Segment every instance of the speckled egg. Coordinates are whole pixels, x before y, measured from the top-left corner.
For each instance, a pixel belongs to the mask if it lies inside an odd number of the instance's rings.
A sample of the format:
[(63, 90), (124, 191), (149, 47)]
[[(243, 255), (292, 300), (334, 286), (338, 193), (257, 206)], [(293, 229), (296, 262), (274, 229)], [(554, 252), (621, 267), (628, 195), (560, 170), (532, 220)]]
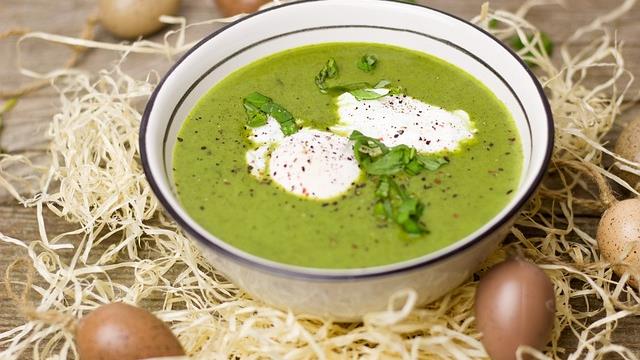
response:
[(161, 15), (176, 15), (180, 8), (181, 0), (99, 0), (99, 16), (101, 24), (110, 32), (118, 37), (125, 39), (134, 39), (141, 36), (145, 36), (154, 33), (162, 28), (165, 25), (158, 20)]
[(214, 0), (217, 6), (224, 16), (230, 16), (242, 13), (251, 13), (257, 11), (261, 5), (268, 3), (271, 0)]
[(80, 360), (135, 360), (148, 358), (185, 355), (183, 348), (168, 326), (152, 314), (140, 308), (122, 303), (113, 303), (99, 307), (80, 320), (76, 328), (76, 343)]
[(541, 350), (549, 340), (554, 321), (555, 307), (555, 297), (553, 285), (547, 275), (537, 266), (523, 259), (515, 258), (506, 261), (498, 265), (485, 274), (481, 279), (477, 291), (475, 301), (475, 312), (477, 320), (477, 326), (482, 335), (481, 340), (487, 352), (493, 360), (516, 360), (516, 352), (519, 346), (526, 345)]
[[(640, 117), (639, 117), (628, 124), (619, 136), (614, 149), (616, 153), (628, 160), (636, 162), (640, 162)], [(640, 188), (640, 177), (625, 171), (618, 171), (618, 175), (627, 182), (634, 188)]]
[(600, 221), (596, 235), (600, 252), (603, 257), (609, 262), (614, 265), (613, 268), (618, 275), (622, 275), (626, 271), (630, 272), (632, 276), (629, 283), (638, 288), (638, 282), (640, 279), (640, 199), (635, 198), (618, 202), (611, 206), (603, 215)]

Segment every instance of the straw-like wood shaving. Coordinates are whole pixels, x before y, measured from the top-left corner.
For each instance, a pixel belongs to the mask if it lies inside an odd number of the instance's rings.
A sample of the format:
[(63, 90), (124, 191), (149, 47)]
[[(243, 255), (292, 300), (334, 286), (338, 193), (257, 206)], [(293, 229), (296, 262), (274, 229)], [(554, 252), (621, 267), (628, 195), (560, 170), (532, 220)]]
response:
[[(191, 241), (164, 215), (145, 180), (139, 163), (138, 134), (141, 107), (159, 80), (152, 73), (147, 79), (135, 79), (116, 68), (92, 74), (72, 69), (39, 74), (21, 67), (22, 73), (37, 79), (49, 79), (60, 95), (60, 110), (52, 119), (50, 130), (50, 166), (33, 168), (32, 177), (12, 176), (13, 164), (30, 165), (30, 155), (0, 155), (0, 183), (23, 205), (37, 209), (40, 238), (29, 243), (0, 234), (0, 241), (24, 248), (44, 286), (32, 286), (33, 299), (39, 311), (52, 310), (79, 318), (101, 304), (117, 300), (137, 304), (160, 293), (164, 302), (151, 310), (168, 323), (193, 358), (280, 358), (284, 359), (383, 358), (440, 358), (473, 359), (486, 358), (474, 320), (473, 305), (477, 276), (425, 308), (415, 308), (416, 294), (408, 290), (390, 299), (388, 310), (366, 315), (361, 324), (349, 324), (273, 309), (249, 298), (208, 264)], [(598, 254), (596, 241), (573, 220), (575, 204), (599, 205), (598, 199), (578, 199), (576, 194), (579, 188), (588, 188), (589, 183), (573, 169), (553, 165), (549, 171), (562, 185), (546, 185), (524, 210), (512, 232), (511, 240), (487, 260), (479, 274), (511, 253), (525, 254), (545, 270), (554, 282), (558, 305), (553, 336), (544, 354), (523, 347), (519, 352), (535, 354), (536, 358), (598, 359), (613, 352), (628, 360), (637, 358), (627, 347), (613, 343), (611, 336), (621, 318), (640, 314), (640, 297), (627, 283), (628, 275), (618, 279)], [(530, 8), (550, 1), (530, 1), (515, 13), (483, 7), (482, 14), (473, 21), (487, 28), (493, 18), (499, 25), (489, 30), (504, 40), (516, 34), (526, 46), (519, 54), (538, 66), (536, 72), (547, 91), (556, 121), (557, 134), (554, 161), (576, 161), (593, 163), (608, 178), (630, 189), (625, 182), (600, 165), (604, 153), (614, 156), (618, 167), (638, 174), (640, 165), (617, 157), (602, 146), (602, 139), (618, 116), (625, 94), (633, 77), (625, 68), (619, 45), (607, 24), (625, 14), (636, 1), (627, 0), (618, 8), (580, 29), (559, 50), (559, 61), (553, 63), (541, 49), (538, 29), (524, 19)], [(2, 358), (13, 358), (31, 347), (29, 355), (36, 359), (64, 359), (76, 356), (72, 335), (61, 326), (32, 321), (1, 334)], [(181, 18), (163, 19), (180, 26), (159, 44), (144, 40), (131, 44), (109, 44), (37, 32), (24, 35), (19, 43), (35, 38), (82, 47), (173, 56), (194, 45), (185, 41), (185, 32), (191, 27)], [(43, 218), (45, 208), (76, 225), (77, 230), (62, 234), (48, 233)], [(561, 332), (577, 338), (577, 349), (571, 353), (557, 345)], [(590, 298), (602, 301), (581, 313), (571, 306), (571, 301)], [(608, 68), (612, 78), (594, 85), (592, 71)], [(115, 273), (130, 273), (132, 280), (122, 284), (111, 279)], [(541, 236), (525, 237), (525, 229), (537, 229)], [(108, 243), (107, 250), (96, 251), (97, 244)], [(21, 190), (26, 182), (36, 191)], [(216, 19), (204, 23), (229, 21)]]

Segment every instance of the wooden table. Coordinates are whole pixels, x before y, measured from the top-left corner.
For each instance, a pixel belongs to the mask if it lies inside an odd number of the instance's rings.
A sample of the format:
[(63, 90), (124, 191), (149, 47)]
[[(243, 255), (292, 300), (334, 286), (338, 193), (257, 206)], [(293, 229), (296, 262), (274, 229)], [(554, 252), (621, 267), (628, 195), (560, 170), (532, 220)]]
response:
[[(0, 5), (0, 32), (14, 26), (19, 26), (53, 33), (76, 36), (82, 27), (88, 15), (95, 10), (95, 2), (87, 0), (1, 0)], [(47, 88), (22, 99), (14, 110), (5, 117), (5, 127), (0, 136), (0, 147), (10, 153), (45, 150), (47, 146), (45, 135), (49, 122), (57, 107), (57, 98), (53, 89)], [(566, 39), (576, 27), (590, 22), (595, 16), (604, 12), (620, 2), (611, 0), (569, 0), (567, 8), (548, 6), (534, 9), (528, 18), (549, 34), (558, 44)], [(4, 192), (0, 192), (0, 232), (16, 238), (29, 240), (38, 239), (38, 234), (34, 210), (23, 208)], [(624, 52), (628, 68), (636, 77), (640, 76), (640, 14), (640, 7), (636, 7), (616, 24), (619, 38), (625, 42)], [(38, 41), (25, 43), (23, 57), (26, 67), (43, 71), (62, 64), (68, 53), (68, 49)], [(0, 41), (0, 87), (13, 88), (30, 80), (21, 76), (16, 69), (15, 39)], [(171, 65), (171, 61), (157, 56), (134, 55), (128, 59), (124, 69), (132, 75), (143, 77), (151, 68), (162, 74)], [(640, 355), (640, 317), (622, 319), (615, 336), (615, 341), (633, 349)], [(465, 18), (470, 18), (478, 14), (482, 0), (453, 1), (447, 0), (423, 1), (433, 7), (444, 10)], [(192, 21), (208, 19), (219, 16), (211, 0), (184, 0), (182, 14)], [(24, 321), (4, 292), (0, 289), (0, 332), (10, 329)], [(83, 69), (95, 71), (106, 67), (118, 58), (118, 54), (104, 51), (91, 51), (79, 66)], [(21, 249), (0, 243), (0, 271), (4, 272), (6, 265), (23, 254)], [(50, 214), (45, 219), (50, 232), (54, 234), (73, 228), (63, 220)], [(622, 115), (609, 138), (614, 140), (623, 123), (640, 114), (640, 106), (635, 106)], [(577, 220), (593, 233), (599, 214), (585, 213)], [(491, 7), (515, 10), (522, 2), (518, 0), (494, 0)], [(102, 41), (117, 41), (99, 27), (95, 37)], [(200, 37), (216, 27), (212, 26), (191, 32), (192, 39)], [(570, 335), (563, 340), (563, 345), (569, 349), (575, 348)], [(640, 82), (635, 82), (631, 94), (636, 95), (640, 89)]]

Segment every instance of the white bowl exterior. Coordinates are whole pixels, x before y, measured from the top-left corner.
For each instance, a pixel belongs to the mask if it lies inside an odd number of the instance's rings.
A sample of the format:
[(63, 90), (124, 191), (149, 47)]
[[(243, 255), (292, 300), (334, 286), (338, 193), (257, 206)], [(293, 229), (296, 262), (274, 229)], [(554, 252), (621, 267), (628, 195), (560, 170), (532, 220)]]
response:
[[(302, 274), (346, 274), (355, 276), (396, 270), (423, 262), (450, 252), (455, 254), (423, 267), (406, 272), (396, 272), (392, 275), (342, 280), (313, 280), (260, 269), (216, 251), (206, 244), (202, 248), (209, 259), (235, 283), (254, 295), (274, 305), (308, 313), (332, 316), (342, 319), (352, 319), (366, 312), (384, 308), (389, 296), (398, 289), (413, 288), (419, 292), (421, 302), (433, 300), (464, 281), (505, 235), (513, 219), (506, 219), (535, 184), (546, 162), (551, 141), (547, 110), (543, 98), (530, 74), (510, 52), (494, 40), (474, 27), (440, 12), (414, 6), (383, 1), (357, 0), (324, 0), (299, 3), (268, 11), (240, 22), (205, 42), (186, 57), (165, 79), (148, 114), (148, 122), (143, 143), (146, 151), (149, 173), (165, 201), (165, 205), (176, 213), (186, 225), (218, 247), (249, 261)], [(172, 149), (181, 124), (197, 101), (214, 85), (235, 70), (265, 56), (288, 49), (309, 44), (348, 41), (384, 43), (420, 51), (437, 56), (463, 69), (484, 83), (511, 111), (521, 136), (525, 158), (521, 184), (511, 203), (489, 223), (466, 238), (440, 251), (402, 263), (376, 268), (342, 271), (300, 268), (271, 262), (240, 251), (209, 234), (185, 213), (172, 190), (171, 175)], [(499, 229), (460, 252), (455, 249), (467, 246), (478, 235), (496, 227), (500, 223)], [(180, 103), (180, 94), (187, 94)]]
[(207, 258), (235, 284), (257, 299), (273, 306), (299, 314), (309, 314), (332, 319), (336, 321), (359, 321), (364, 314), (386, 309), (390, 298), (395, 294), (408, 289), (414, 290), (418, 296), (416, 304), (420, 306), (436, 300), (469, 278), (478, 265), (492, 253), (507, 234), (513, 223), (513, 218), (504, 223), (501, 227), (470, 248), (433, 264), (415, 269), (383, 276), (360, 279), (332, 280), (317, 280), (293, 278), (259, 270), (251, 267), (243, 266), (206, 246), (200, 247)]

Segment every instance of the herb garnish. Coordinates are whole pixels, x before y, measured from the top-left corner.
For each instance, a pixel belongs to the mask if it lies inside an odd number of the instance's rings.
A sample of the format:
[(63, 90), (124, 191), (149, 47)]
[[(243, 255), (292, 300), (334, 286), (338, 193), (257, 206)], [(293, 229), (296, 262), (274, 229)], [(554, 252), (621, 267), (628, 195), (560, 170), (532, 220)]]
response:
[(420, 220), (424, 210), (424, 206), (415, 196), (408, 194), (403, 186), (397, 184), (393, 178), (388, 176), (384, 176), (380, 178), (375, 194), (377, 199), (375, 207), (375, 213), (383, 217), (394, 221), (403, 228), (404, 231), (410, 234), (420, 235), (428, 232)]
[(391, 82), (387, 80), (381, 80), (375, 85), (365, 82), (355, 83), (335, 86), (326, 88), (324, 92), (325, 93), (332, 96), (338, 96), (346, 92), (352, 94), (358, 101), (378, 99), (388, 95), (397, 95), (405, 92), (401, 86), (390, 87)]
[[(544, 52), (548, 55), (552, 55), (555, 45), (547, 33), (543, 32), (540, 32), (540, 42), (538, 46), (540, 50), (544, 49)], [(525, 46), (522, 41), (520, 37), (515, 34), (510, 40), (512, 47), (517, 50), (522, 50)], [(528, 35), (527, 38), (529, 42), (532, 42), (534, 38), (534, 35)], [(527, 55), (532, 56), (529, 52)]]
[[(544, 32), (540, 32), (540, 41), (536, 44), (537, 50), (551, 57), (553, 53), (555, 46), (549, 35)], [(525, 48), (525, 44), (523, 43), (521, 39), (518, 35), (515, 35), (509, 39), (510, 46), (517, 51), (519, 51)], [(534, 67), (537, 65), (527, 58), (533, 58), (533, 55), (531, 51), (530, 51), (522, 55), (521, 56), (530, 67)], [(527, 35), (528, 42), (532, 42), (534, 38), (534, 35)]]
[(370, 72), (374, 70), (377, 64), (378, 58), (374, 55), (370, 54), (366, 54), (358, 61), (357, 66), (359, 69), (365, 72)]
[(419, 221), (425, 206), (414, 196), (406, 191), (405, 187), (396, 183), (394, 176), (403, 173), (410, 176), (414, 176), (425, 170), (434, 171), (449, 162), (444, 158), (426, 156), (418, 153), (415, 148), (404, 145), (400, 145), (393, 147), (388, 147), (378, 140), (364, 135), (357, 131), (353, 131), (349, 138), (354, 141), (354, 152), (361, 169), (369, 175), (379, 176), (376, 194), (377, 201), (376, 206), (376, 213), (399, 224), (409, 234), (422, 234), (426, 232), (424, 225)]
[(359, 101), (368, 100), (372, 100), (376, 99), (381, 98), (388, 95), (391, 92), (387, 89), (381, 88), (383, 89), (356, 89), (348, 92), (352, 95)]
[(251, 127), (258, 127), (266, 124), (269, 116), (273, 117), (280, 124), (281, 130), (285, 136), (292, 135), (298, 131), (298, 126), (293, 115), (280, 105), (276, 103), (270, 98), (257, 92), (253, 92), (244, 99), (243, 104), (248, 117), (248, 121), (247, 125)]
[[(539, 52), (543, 52), (550, 57), (553, 55), (555, 44), (548, 34), (544, 32), (540, 32), (540, 41), (536, 46)], [(509, 44), (514, 50), (519, 51), (525, 48), (525, 45), (517, 33), (508, 39)], [(495, 18), (490, 20), (488, 24), (488, 28), (494, 30), (499, 28), (499, 21)], [(531, 67), (535, 67), (536, 64), (526, 59), (534, 56), (530, 51), (522, 55), (526, 63)], [(535, 35), (529, 33), (526, 37), (528, 42), (531, 43), (534, 39)]]
[(337, 77), (339, 72), (335, 59), (330, 58), (321, 70), (315, 77), (315, 83), (322, 93), (326, 93), (327, 86), (325, 81), (328, 79), (332, 79)]

